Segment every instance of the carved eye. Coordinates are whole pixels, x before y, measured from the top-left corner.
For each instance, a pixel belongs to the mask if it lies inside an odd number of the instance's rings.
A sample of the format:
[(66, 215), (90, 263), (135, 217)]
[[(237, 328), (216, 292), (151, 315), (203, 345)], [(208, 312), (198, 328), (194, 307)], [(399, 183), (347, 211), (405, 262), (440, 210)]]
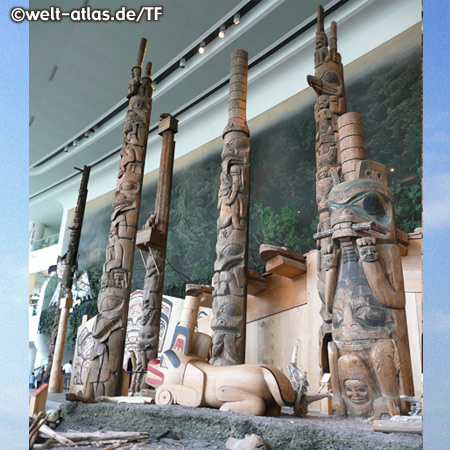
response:
[(383, 326), (386, 322), (387, 316), (386, 311), (380, 308), (373, 306), (366, 306), (358, 309), (354, 317), (361, 320), (370, 326)]
[(332, 85), (337, 85), (338, 87), (341, 83), (339, 77), (336, 73), (332, 71), (327, 71), (321, 80)]
[(363, 201), (363, 206), (367, 213), (371, 215), (376, 216), (381, 214), (385, 214), (385, 210), (382, 202), (379, 196), (375, 195), (371, 194), (373, 195), (368, 195)]

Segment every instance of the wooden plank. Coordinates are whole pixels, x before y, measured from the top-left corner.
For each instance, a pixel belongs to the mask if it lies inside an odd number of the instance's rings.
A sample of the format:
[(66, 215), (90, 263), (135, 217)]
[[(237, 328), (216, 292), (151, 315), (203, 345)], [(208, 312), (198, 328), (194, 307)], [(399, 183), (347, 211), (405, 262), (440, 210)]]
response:
[(422, 420), (411, 420), (407, 422), (392, 420), (373, 420), (373, 430), (376, 431), (390, 433), (394, 432), (401, 433), (405, 433), (422, 434), (423, 430), (423, 424)]
[(247, 301), (247, 323), (257, 319), (284, 311), (306, 303), (308, 299), (306, 287), (306, 275), (304, 274), (294, 280), (276, 275), (269, 274), (266, 278), (266, 289), (254, 296), (248, 294)]
[(248, 272), (247, 289), (247, 293), (251, 295), (255, 295), (261, 292), (266, 289), (266, 280), (264, 276), (253, 270), (249, 269)]
[(414, 293), (406, 293), (406, 301), (405, 310), (406, 314), (409, 348), (411, 358), (413, 381), (415, 395), (419, 396), (423, 394), (422, 377), (421, 344), (417, 311), (416, 294)]
[(37, 414), (42, 411), (45, 411), (45, 407), (47, 399), (48, 389), (48, 384), (44, 382), (38, 389), (34, 391), (30, 398), (29, 409), (29, 415)]
[(275, 274), (292, 279), (294, 279), (306, 272), (306, 264), (286, 257), (281, 255), (278, 255), (266, 262), (266, 271)]

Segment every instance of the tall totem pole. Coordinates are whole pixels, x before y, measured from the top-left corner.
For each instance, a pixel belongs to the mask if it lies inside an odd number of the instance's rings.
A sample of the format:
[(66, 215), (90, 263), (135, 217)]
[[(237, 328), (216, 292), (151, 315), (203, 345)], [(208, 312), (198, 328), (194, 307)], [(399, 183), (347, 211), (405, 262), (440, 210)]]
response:
[[(64, 264), (64, 269), (60, 289), (58, 303), (53, 326), (48, 354), (48, 361), (44, 375), (44, 382), (48, 382), (51, 374), (55, 355), (55, 351), (59, 330), (59, 326), (61, 318), (61, 306), (68, 306), (70, 302), (64, 302), (63, 299), (72, 299), (72, 287), (74, 274), (77, 268), (77, 261), (79, 244), (88, 190), (87, 189), (90, 171), (90, 166), (84, 166), (83, 169), (74, 168), (82, 173), (82, 177), (79, 189), (79, 193), (70, 234), (68, 248), (67, 252), (62, 261)], [(58, 369), (57, 376), (61, 371), (62, 353), (64, 352), (65, 330), (59, 339), (62, 344), (62, 352), (55, 364)]]
[[(336, 415), (388, 417), (394, 412), (404, 412), (407, 405), (400, 398), (400, 394), (413, 395), (412, 375), (406, 324), (404, 282), (392, 201), (385, 165), (366, 160), (360, 115), (356, 113), (346, 113), (333, 118), (332, 113), (333, 96), (321, 100), (321, 94), (343, 92), (342, 65), (340, 74), (334, 69), (317, 71), (317, 63), (327, 64), (336, 59), (336, 25), (332, 23), (332, 35), (329, 52), (322, 49), (326, 39), (323, 32), (323, 10), (319, 8), (317, 44), (315, 55), (316, 77), (308, 77), (308, 81), (319, 95), (315, 110), (318, 135), (316, 151), (318, 172), (317, 179), (317, 194), (319, 206), (319, 229), (315, 237), (319, 244), (319, 286), (323, 302), (322, 315), (324, 322), (323, 330), (332, 336), (321, 344), (327, 347), (333, 392), (332, 405)], [(329, 141), (333, 145), (322, 144)], [(329, 107), (323, 107), (324, 101)]]
[[(319, 213), (318, 234), (325, 232), (331, 228), (330, 221), (330, 212), (328, 206), (328, 196), (333, 184), (332, 179), (332, 172), (340, 169), (338, 153), (339, 138), (337, 121), (338, 117), (345, 113), (345, 97), (343, 71), (341, 56), (337, 51), (337, 27), (336, 22), (331, 22), (331, 35), (328, 47), (328, 39), (324, 29), (324, 9), (319, 5), (318, 11), (316, 38), (316, 46), (314, 55), (315, 75), (307, 77), (308, 84), (314, 89), (317, 95), (317, 102), (314, 107), (316, 126), (316, 143), (315, 147), (316, 159), (316, 199)], [(327, 237), (317, 241), (318, 255), (318, 286), (323, 305), (321, 311), (321, 315), (324, 321), (322, 328), (322, 337), (331, 332), (331, 316), (325, 308), (325, 283), (326, 271), (324, 267), (324, 250), (331, 242), (331, 238)]]
[(178, 130), (178, 121), (169, 114), (162, 114), (157, 132), (163, 137), (158, 183), (155, 204), (155, 209), (142, 229), (138, 232), (137, 245), (141, 250), (148, 251), (149, 255), (146, 264), (146, 275), (144, 281), (144, 289), (142, 315), (138, 343), (137, 365), (132, 384), (133, 393), (147, 387), (145, 380), (148, 362), (158, 357), (158, 347), (161, 311), (164, 280), (166, 250), (168, 231), (172, 181), (175, 145), (174, 135)]
[(230, 365), (244, 363), (245, 347), (248, 249), (248, 233), (250, 174), (250, 155), (249, 130), (246, 121), (246, 111), (248, 56), (244, 50), (237, 50), (232, 53), (229, 97), (228, 104), (228, 123), (223, 133), (222, 169), (218, 200), (219, 217), (217, 221), (218, 232), (216, 249), (217, 255), (214, 268), (213, 284), (214, 288), (213, 313), (211, 321), (211, 327), (213, 331), (213, 346), (211, 352), (211, 363), (217, 365)]
[(98, 302), (98, 313), (93, 329), (94, 344), (90, 357), (90, 364), (84, 391), (85, 396), (96, 397), (100, 395), (112, 396), (118, 395), (120, 390), (121, 376), (129, 298), (130, 294), (137, 228), (151, 109), (152, 97), (151, 63), (147, 63), (144, 74), (141, 80), (142, 64), (146, 48), (147, 40), (142, 37), (136, 64), (132, 69), (132, 78), (128, 88), (129, 103), (125, 121), (123, 145), (120, 154), (121, 156), (111, 218), (111, 224), (106, 252), (106, 260), (104, 265)]

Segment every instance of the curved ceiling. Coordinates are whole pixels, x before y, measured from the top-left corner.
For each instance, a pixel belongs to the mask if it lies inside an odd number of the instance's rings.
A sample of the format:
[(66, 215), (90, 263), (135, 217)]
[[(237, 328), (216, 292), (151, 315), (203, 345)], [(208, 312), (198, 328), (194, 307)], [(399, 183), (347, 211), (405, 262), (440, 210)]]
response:
[[(160, 21), (120, 22), (71, 22), (68, 18), (58, 22), (31, 21), (29, 28), (30, 40), (30, 198), (34, 198), (77, 173), (72, 167), (96, 163), (116, 153), (122, 142), (125, 107), (125, 94), (141, 37), (148, 38), (146, 61), (153, 62), (153, 77), (157, 84), (154, 96), (151, 126), (156, 126), (159, 114), (164, 112), (177, 113), (228, 76), (230, 56), (233, 49), (244, 48), (249, 54), (250, 62), (255, 61), (271, 48), (272, 44), (295, 30), (299, 24), (315, 15), (320, 0), (167, 0), (160, 2), (164, 9)], [(121, 0), (68, 0), (64, 2), (52, 0), (30, 0), (30, 9), (43, 9), (58, 5), (64, 12), (87, 5), (93, 9), (108, 8), (111, 12), (120, 9), (125, 2)], [(139, 10), (141, 6), (148, 6), (149, 1), (126, 2), (128, 8)], [(324, 5), (327, 10), (344, 4), (347, 0), (334, 0)], [(225, 38), (219, 39), (217, 34), (222, 23), (227, 25)], [(203, 39), (207, 42), (205, 54), (201, 55), (196, 50)], [(241, 22), (236, 26), (231, 22), (236, 11), (241, 11)], [(178, 68), (179, 60), (187, 55), (186, 68)], [(67, 145), (69, 152), (62, 151)]]

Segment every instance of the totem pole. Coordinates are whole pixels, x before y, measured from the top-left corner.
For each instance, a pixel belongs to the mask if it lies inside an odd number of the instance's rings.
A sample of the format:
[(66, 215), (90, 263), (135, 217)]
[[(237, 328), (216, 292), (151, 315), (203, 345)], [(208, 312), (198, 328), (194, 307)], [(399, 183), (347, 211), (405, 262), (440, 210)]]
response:
[[(61, 310), (63, 305), (69, 306), (70, 301), (63, 301), (63, 299), (72, 299), (72, 287), (74, 274), (77, 268), (77, 261), (79, 244), (88, 190), (87, 189), (90, 171), (90, 166), (84, 166), (84, 169), (74, 168), (82, 173), (82, 178), (79, 189), (79, 193), (70, 234), (68, 249), (66, 254), (63, 258), (64, 268), (60, 289), (58, 303), (56, 310), (48, 354), (48, 360), (43, 379), (45, 383), (49, 381), (55, 356), (55, 350), (58, 339), (60, 341), (59, 350), (60, 355), (56, 356), (55, 366), (59, 369), (55, 372), (56, 386), (59, 386), (59, 377), (61, 364), (64, 350), (65, 332), (61, 332), (61, 337), (59, 337), (59, 326), (61, 319)], [(65, 319), (63, 326), (67, 327), (67, 319)], [(68, 313), (68, 309), (65, 314)]]
[(244, 50), (237, 50), (232, 53), (228, 111), (229, 121), (223, 133), (222, 169), (218, 200), (219, 217), (217, 221), (218, 234), (216, 247), (217, 257), (214, 266), (213, 284), (214, 288), (213, 313), (211, 321), (211, 327), (213, 331), (213, 346), (211, 352), (211, 363), (217, 365), (230, 365), (244, 363), (246, 315), (249, 205), (250, 177), (250, 155), (249, 132), (246, 122), (246, 106), (248, 55)]
[(315, 237), (320, 239), (331, 237), (332, 243), (323, 248), (325, 277), (325, 305), (327, 313), (332, 316), (332, 340), (328, 345), (333, 393), (332, 403), (334, 411), (339, 415), (387, 417), (407, 411), (406, 406), (400, 395), (413, 396), (412, 372), (409, 351), (405, 309), (405, 298), (402, 267), (391, 194), (388, 187), (387, 170), (383, 164), (365, 159), (365, 154), (360, 116), (356, 113), (348, 113), (338, 118), (341, 174), (333, 173), (334, 185), (328, 196), (331, 230)]
[(154, 212), (150, 216), (143, 229), (138, 232), (137, 245), (140, 250), (148, 251), (149, 255), (146, 264), (146, 275), (144, 281), (144, 291), (141, 324), (138, 342), (138, 353), (136, 357), (137, 366), (135, 370), (132, 385), (133, 393), (147, 387), (145, 380), (148, 361), (158, 358), (158, 346), (165, 266), (166, 246), (167, 242), (174, 156), (175, 146), (174, 135), (178, 130), (178, 121), (169, 114), (163, 114), (159, 124), (158, 133), (163, 137), (159, 175)]
[[(317, 172), (316, 177), (316, 198), (319, 216), (318, 233), (331, 229), (330, 220), (330, 214), (327, 201), (329, 193), (332, 187), (332, 179), (331, 175), (333, 170), (339, 170), (338, 150), (338, 133), (337, 120), (339, 116), (345, 113), (345, 98), (343, 74), (343, 67), (341, 61), (341, 56), (337, 51), (337, 29), (336, 22), (331, 22), (331, 34), (328, 49), (328, 40), (324, 28), (324, 9), (319, 5), (318, 12), (316, 39), (316, 46), (314, 56), (315, 76), (307, 76), (308, 83), (315, 91), (318, 98), (314, 108), (316, 125), (316, 143), (315, 147)], [(318, 287), (320, 296), (323, 303), (321, 311), (321, 315), (324, 321), (321, 332), (320, 346), (322, 347), (324, 334), (331, 333), (331, 316), (326, 310), (324, 305), (325, 293), (325, 280), (326, 272), (323, 266), (324, 262), (323, 250), (331, 243), (332, 238), (328, 237), (317, 241), (318, 255)]]
[(132, 78), (128, 88), (129, 103), (125, 121), (123, 145), (120, 154), (121, 156), (111, 218), (111, 224), (106, 252), (106, 260), (104, 265), (98, 302), (98, 313), (93, 330), (94, 343), (90, 358), (90, 364), (84, 391), (84, 397), (111, 396), (118, 395), (120, 390), (122, 363), (124, 347), (129, 297), (130, 293), (141, 192), (150, 118), (152, 96), (151, 63), (147, 63), (144, 75), (141, 81), (142, 64), (145, 53), (147, 40), (143, 38), (141, 41), (136, 64), (132, 69)]
[(308, 82), (319, 96), (315, 109), (316, 124), (317, 198), (319, 209), (319, 227), (314, 237), (318, 243), (318, 264), (319, 290), (323, 303), (321, 312), (324, 322), (322, 329), (322, 353), (327, 350), (333, 391), (332, 405), (336, 415), (371, 416), (380, 417), (405, 411), (406, 404), (399, 395), (412, 395), (412, 378), (406, 324), (403, 276), (391, 195), (388, 186), (386, 167), (379, 163), (365, 160), (361, 121), (358, 113), (345, 113), (344, 88), (340, 56), (336, 50), (336, 23), (331, 24), (330, 51), (323, 26), (323, 9), (319, 7), (315, 57), (316, 76), (308, 76)]

